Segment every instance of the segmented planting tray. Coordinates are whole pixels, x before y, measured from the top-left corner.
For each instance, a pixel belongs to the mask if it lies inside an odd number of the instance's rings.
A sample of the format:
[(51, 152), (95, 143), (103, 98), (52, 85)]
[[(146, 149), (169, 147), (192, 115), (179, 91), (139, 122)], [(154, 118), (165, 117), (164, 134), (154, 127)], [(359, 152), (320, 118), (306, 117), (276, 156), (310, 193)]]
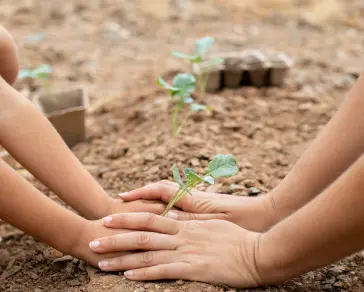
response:
[(209, 74), (209, 78), (206, 87), (206, 92), (215, 92), (223, 89), (224, 88), (238, 88), (244, 86), (254, 86), (258, 87), (269, 86), (282, 86), (293, 63), (292, 59), (284, 53), (280, 52), (267, 54), (257, 50), (247, 50), (239, 52), (222, 53), (215, 55), (224, 59), (223, 63), (213, 68), (208, 67), (208, 61), (207, 61), (201, 65), (202, 71)]

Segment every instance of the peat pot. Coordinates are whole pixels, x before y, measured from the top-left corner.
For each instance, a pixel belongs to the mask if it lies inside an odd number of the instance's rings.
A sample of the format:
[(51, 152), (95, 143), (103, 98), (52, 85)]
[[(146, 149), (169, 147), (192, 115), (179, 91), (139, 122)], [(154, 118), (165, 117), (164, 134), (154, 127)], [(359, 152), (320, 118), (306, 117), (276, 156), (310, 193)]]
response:
[(36, 105), (40, 108), (52, 124), (69, 147), (71, 147), (76, 144), (85, 140), (86, 135), (85, 116), (86, 109), (88, 108), (89, 102), (88, 94), (86, 88), (82, 87), (70, 88), (72, 89), (57, 92), (47, 93), (48, 94), (42, 93), (35, 101)]

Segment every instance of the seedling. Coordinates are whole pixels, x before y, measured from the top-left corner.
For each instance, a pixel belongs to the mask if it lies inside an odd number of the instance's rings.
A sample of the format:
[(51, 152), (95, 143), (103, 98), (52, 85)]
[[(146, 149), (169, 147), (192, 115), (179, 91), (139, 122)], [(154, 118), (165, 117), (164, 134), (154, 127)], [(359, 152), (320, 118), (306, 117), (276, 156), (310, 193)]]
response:
[(52, 67), (51, 66), (47, 64), (43, 64), (36, 68), (32, 70), (33, 69), (24, 69), (20, 70), (18, 77), (18, 79), (21, 79), (28, 78), (36, 80), (40, 80), (48, 94), (50, 94), (49, 75), (52, 71)]
[(175, 195), (169, 203), (161, 216), (165, 216), (181, 198), (188, 193), (191, 195), (191, 190), (199, 184), (202, 183), (207, 183), (213, 185), (216, 179), (223, 177), (230, 177), (234, 175), (238, 172), (238, 168), (236, 163), (236, 159), (231, 155), (217, 154), (212, 161), (208, 162), (208, 167), (206, 170), (206, 174), (203, 176), (198, 175), (192, 168), (184, 168), (184, 174), (186, 182), (185, 184), (181, 177), (178, 169), (176, 165), (173, 165), (172, 169), (173, 173), (173, 177), (176, 182), (179, 186), (179, 188)]
[[(179, 134), (182, 128), (191, 115), (193, 113), (198, 111), (207, 110), (209, 107), (194, 102), (194, 100), (191, 96), (195, 89), (196, 80), (194, 76), (186, 73), (182, 73), (175, 76), (173, 80), (173, 85), (168, 84), (165, 80), (160, 77), (157, 81), (158, 84), (165, 89), (167, 89), (170, 96), (170, 100), (173, 105), (172, 114), (172, 129), (173, 137), (177, 137)], [(189, 110), (180, 123), (179, 115), (180, 111), (184, 106), (189, 106)]]
[(211, 37), (205, 37), (200, 39), (195, 42), (195, 52), (191, 55), (186, 54), (178, 52), (173, 52), (172, 55), (178, 58), (182, 59), (187, 60), (191, 63), (193, 72), (195, 73), (197, 79), (196, 84), (199, 91), (203, 98), (205, 96), (207, 81), (208, 83), (209, 72), (214, 68), (225, 61), (223, 58), (215, 58), (206, 63), (205, 57), (208, 51), (213, 44), (215, 40)]

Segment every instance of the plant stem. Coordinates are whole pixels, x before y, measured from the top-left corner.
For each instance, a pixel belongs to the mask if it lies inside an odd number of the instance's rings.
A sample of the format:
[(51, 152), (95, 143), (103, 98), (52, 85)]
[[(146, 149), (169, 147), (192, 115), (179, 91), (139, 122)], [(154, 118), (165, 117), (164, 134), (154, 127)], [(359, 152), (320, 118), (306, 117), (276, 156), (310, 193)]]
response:
[(178, 134), (177, 132), (178, 130), (178, 113), (179, 109), (175, 106), (173, 109), (172, 118), (172, 129), (173, 137), (176, 138)]
[(169, 203), (164, 211), (161, 215), (161, 216), (165, 216), (168, 212), (169, 210), (173, 208), (174, 204), (175, 204), (174, 201), (178, 196), (179, 194), (182, 190), (181, 186), (175, 195)]
[(176, 135), (177, 136), (178, 136), (184, 125), (187, 121), (191, 115), (192, 113), (193, 112), (189, 111), (184, 118), (177, 130)]
[(173, 207), (186, 193), (191, 191), (197, 184), (195, 184), (186, 190), (181, 188), (180, 186), (180, 188), (172, 199), (167, 206), (165, 210), (161, 215), (161, 216), (165, 216)]

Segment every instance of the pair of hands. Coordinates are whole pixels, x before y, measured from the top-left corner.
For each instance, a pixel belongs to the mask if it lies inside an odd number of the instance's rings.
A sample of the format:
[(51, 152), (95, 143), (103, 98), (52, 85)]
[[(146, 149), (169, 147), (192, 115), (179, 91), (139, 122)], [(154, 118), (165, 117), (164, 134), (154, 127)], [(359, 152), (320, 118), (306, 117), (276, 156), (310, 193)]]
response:
[[(168, 203), (178, 188), (176, 184), (167, 181), (163, 181), (120, 195), (124, 202), (119, 205), (128, 210), (119, 210), (116, 204), (112, 215), (97, 221), (90, 221), (84, 230), (77, 254), (81, 258), (105, 271), (126, 271), (125, 276), (133, 280), (180, 279), (201, 281), (217, 284), (224, 284), (239, 287), (250, 287), (262, 284), (262, 279), (257, 266), (256, 251), (259, 243), (260, 233), (252, 231), (264, 231), (272, 225), (272, 220), (269, 202), (265, 196), (254, 198), (239, 197), (194, 191), (192, 196), (186, 196), (176, 204), (177, 210), (170, 211), (167, 218), (155, 215), (151, 213), (161, 214), (165, 207), (160, 201)], [(124, 211), (131, 212), (140, 211), (149, 213), (138, 213), (116, 214)], [(134, 250), (142, 250), (136, 254)], [(92, 252), (86, 247), (88, 244)]]

